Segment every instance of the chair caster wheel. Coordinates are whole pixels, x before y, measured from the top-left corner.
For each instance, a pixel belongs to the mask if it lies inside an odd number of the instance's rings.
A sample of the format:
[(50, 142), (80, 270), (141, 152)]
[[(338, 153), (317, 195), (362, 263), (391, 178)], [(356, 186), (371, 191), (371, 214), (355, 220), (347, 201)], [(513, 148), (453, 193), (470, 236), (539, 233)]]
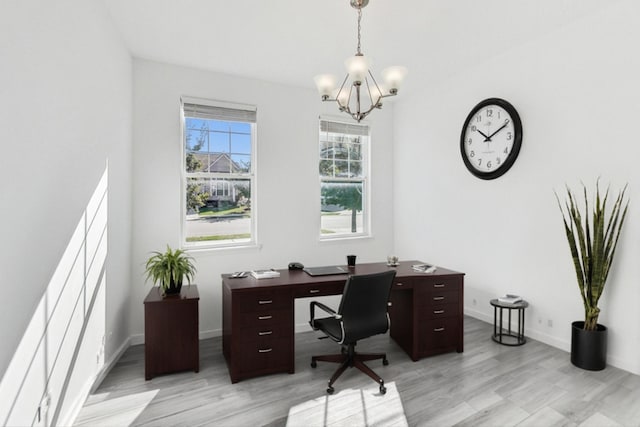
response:
[(389, 363), (387, 359), (385, 357), (382, 362), (384, 366), (390, 365), (389, 364)]
[(312, 360), (311, 364), (309, 365), (313, 368), (316, 368), (317, 366), (317, 364), (315, 360)]
[[(330, 386), (326, 389), (327, 394), (332, 395), (334, 392), (334, 388)], [(385, 390), (386, 392), (386, 389)]]
[(385, 386), (381, 385), (380, 388), (380, 393), (384, 395), (384, 393), (385, 395), (387, 390)]

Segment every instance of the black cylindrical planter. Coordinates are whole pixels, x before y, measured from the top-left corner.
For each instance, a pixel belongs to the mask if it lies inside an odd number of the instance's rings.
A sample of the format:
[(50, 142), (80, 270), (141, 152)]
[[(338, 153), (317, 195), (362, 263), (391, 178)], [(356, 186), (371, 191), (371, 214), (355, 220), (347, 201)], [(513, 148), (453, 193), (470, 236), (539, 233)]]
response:
[(574, 321), (572, 325), (571, 356), (571, 361), (573, 365), (583, 369), (596, 371), (603, 370), (606, 366), (607, 340), (607, 329), (604, 325), (597, 324), (597, 330), (594, 331), (584, 330), (584, 321)]

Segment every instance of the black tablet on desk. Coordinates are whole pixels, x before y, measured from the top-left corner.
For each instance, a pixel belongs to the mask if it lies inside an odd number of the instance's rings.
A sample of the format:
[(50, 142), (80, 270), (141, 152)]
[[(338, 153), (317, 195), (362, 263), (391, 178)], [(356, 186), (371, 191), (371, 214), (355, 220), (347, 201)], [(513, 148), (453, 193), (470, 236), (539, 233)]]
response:
[(327, 275), (348, 274), (349, 270), (345, 267), (339, 266), (327, 266), (323, 267), (307, 267), (302, 270), (311, 276), (323, 276)]

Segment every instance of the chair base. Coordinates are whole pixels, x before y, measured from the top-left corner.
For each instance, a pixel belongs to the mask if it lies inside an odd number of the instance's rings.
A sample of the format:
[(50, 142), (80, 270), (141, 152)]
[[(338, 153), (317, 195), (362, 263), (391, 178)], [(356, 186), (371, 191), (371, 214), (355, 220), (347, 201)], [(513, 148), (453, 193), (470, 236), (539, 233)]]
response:
[(379, 384), (380, 393), (385, 395), (386, 391), (383, 379), (364, 363), (365, 361), (382, 359), (383, 365), (388, 365), (388, 361), (385, 353), (359, 353), (355, 352), (355, 344), (349, 344), (345, 349), (344, 345), (340, 354), (336, 354), (312, 356), (311, 367), (314, 368), (317, 366), (317, 361), (339, 363), (340, 365), (334, 373), (328, 383), (327, 393), (331, 395), (334, 391), (333, 384), (347, 368), (355, 367), (367, 375)]

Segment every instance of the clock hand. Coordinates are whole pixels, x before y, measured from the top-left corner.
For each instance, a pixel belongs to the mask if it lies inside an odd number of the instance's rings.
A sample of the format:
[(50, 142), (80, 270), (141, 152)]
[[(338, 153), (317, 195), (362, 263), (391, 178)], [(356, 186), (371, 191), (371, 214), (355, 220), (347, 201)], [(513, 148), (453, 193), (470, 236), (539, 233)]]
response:
[(481, 134), (481, 135), (485, 137), (485, 142), (488, 141), (490, 141), (490, 137), (488, 136), (484, 133), (478, 129), (475, 130)]
[(504, 124), (498, 129), (486, 138), (488, 138), (489, 139), (495, 135), (507, 126), (509, 122), (507, 119)]

